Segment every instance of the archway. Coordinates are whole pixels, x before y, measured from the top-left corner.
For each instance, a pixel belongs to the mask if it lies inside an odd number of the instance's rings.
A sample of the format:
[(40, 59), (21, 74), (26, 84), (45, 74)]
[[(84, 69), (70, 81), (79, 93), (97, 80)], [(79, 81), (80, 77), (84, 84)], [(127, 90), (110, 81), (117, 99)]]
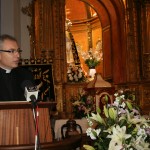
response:
[(103, 0), (99, 1), (93, 0), (81, 0), (92, 6), (96, 11), (100, 19), (102, 27), (103, 44), (104, 56), (104, 78), (107, 79), (112, 79), (112, 80), (114, 84), (124, 83), (126, 80), (126, 59), (125, 61), (126, 55), (126, 50), (125, 31), (125, 23), (124, 6), (123, 1), (114, 1), (116, 0), (109, 1)]

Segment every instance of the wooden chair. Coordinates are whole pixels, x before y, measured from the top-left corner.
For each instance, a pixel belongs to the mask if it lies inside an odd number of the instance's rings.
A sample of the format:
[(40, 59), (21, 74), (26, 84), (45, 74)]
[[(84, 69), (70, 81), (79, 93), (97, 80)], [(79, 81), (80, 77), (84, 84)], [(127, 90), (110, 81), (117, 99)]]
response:
[(62, 125), (61, 129), (61, 133), (62, 139), (64, 139), (70, 136), (78, 135), (83, 133), (82, 128), (79, 124), (77, 124), (75, 120), (71, 119), (70, 119), (65, 123), (67, 124)]

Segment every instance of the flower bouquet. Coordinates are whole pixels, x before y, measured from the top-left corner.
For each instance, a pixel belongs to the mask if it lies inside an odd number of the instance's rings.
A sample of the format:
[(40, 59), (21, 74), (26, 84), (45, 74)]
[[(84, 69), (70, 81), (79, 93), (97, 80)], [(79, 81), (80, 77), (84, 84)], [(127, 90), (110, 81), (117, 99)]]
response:
[(77, 66), (69, 65), (67, 72), (67, 78), (69, 82), (82, 82), (86, 81), (86, 78), (82, 69), (80, 66)]
[(82, 54), (82, 58), (85, 60), (85, 64), (90, 68), (95, 68), (98, 64), (99, 66), (99, 64), (102, 59), (102, 53), (101, 53), (97, 50), (93, 51), (92, 48), (88, 51), (88, 53), (83, 52)]
[(83, 90), (82, 92), (77, 95), (79, 96), (72, 97), (71, 100), (73, 108), (74, 117), (78, 119), (84, 118), (85, 117), (92, 112), (94, 112), (95, 109), (94, 104), (94, 97), (90, 95), (89, 96), (87, 92)]
[[(145, 119), (140, 113), (139, 108), (136, 106), (135, 101), (135, 97), (133, 93), (128, 90), (119, 90), (115, 95), (115, 99), (113, 103), (105, 105), (103, 114), (100, 113), (100, 109), (99, 111), (98, 109), (96, 114), (92, 113), (90, 118), (88, 116), (89, 127), (86, 132), (87, 132), (87, 136), (91, 136), (90, 137), (93, 141), (93, 142), (92, 146), (88, 145), (84, 145), (85, 150), (150, 150), (150, 121), (149, 119)], [(96, 128), (92, 128), (93, 121), (94, 122), (98, 123)], [(106, 103), (107, 101), (107, 96), (106, 98)]]

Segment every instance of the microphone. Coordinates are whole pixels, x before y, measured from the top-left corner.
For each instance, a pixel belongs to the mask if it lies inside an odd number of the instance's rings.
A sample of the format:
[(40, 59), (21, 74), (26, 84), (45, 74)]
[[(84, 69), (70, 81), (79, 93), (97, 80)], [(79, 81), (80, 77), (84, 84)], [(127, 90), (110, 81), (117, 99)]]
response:
[(38, 90), (36, 86), (32, 86), (30, 87), (25, 87), (25, 94), (24, 92), (26, 99), (26, 100), (30, 102), (30, 101), (35, 102), (37, 100), (38, 96)]
[(24, 95), (26, 99), (26, 101), (31, 102), (29, 101), (35, 102), (36, 101), (38, 97), (38, 93), (39, 89), (38, 86), (34, 86), (32, 82), (29, 80), (25, 80), (21, 85), (21, 86), (24, 91)]

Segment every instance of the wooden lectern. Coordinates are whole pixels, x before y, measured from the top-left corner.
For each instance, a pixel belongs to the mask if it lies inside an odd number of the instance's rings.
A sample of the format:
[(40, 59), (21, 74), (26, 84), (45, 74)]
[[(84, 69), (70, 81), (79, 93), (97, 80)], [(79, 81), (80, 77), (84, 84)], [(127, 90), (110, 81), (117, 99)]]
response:
[[(34, 144), (35, 142), (35, 126), (33, 113), (32, 104), (28, 102), (0, 102), (0, 145), (19, 145)], [(52, 137), (50, 121), (50, 117), (49, 115), (50, 109), (56, 105), (56, 102), (40, 102), (38, 103), (39, 111), (39, 124), (38, 122), (39, 135), (40, 143), (45, 143), (50, 142), (52, 141)]]

